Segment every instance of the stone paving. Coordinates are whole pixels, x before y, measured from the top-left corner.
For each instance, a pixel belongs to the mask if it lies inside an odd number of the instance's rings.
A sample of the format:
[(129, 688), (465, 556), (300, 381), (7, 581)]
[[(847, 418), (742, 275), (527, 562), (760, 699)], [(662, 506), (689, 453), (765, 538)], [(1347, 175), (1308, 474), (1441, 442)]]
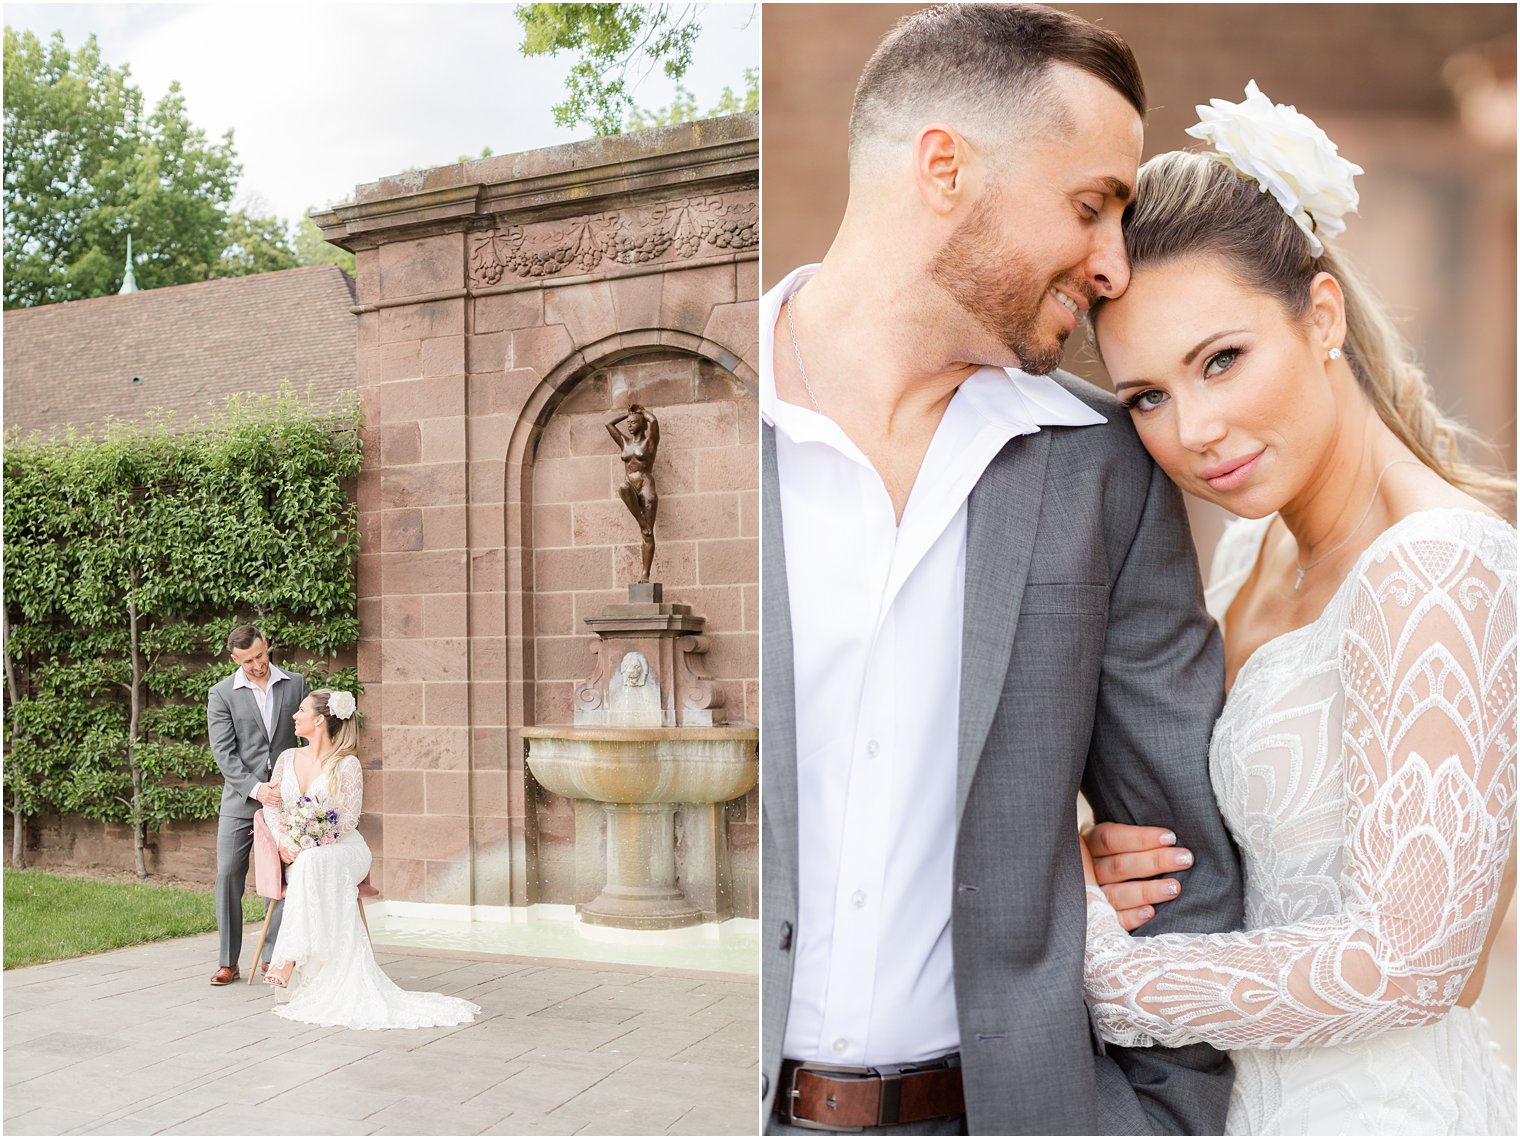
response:
[(473, 1025), (408, 1031), (363, 1031), (306, 1026), (272, 1015), (275, 993), (260, 983), (211, 988), (216, 936), (206, 935), (9, 971), (4, 974), (4, 1133), (9, 1134), (376, 1134), (755, 1134), (758, 1079), (758, 984), (754, 977), (646, 968), (378, 947), (377, 959), (399, 986), (464, 996), (483, 1007)]

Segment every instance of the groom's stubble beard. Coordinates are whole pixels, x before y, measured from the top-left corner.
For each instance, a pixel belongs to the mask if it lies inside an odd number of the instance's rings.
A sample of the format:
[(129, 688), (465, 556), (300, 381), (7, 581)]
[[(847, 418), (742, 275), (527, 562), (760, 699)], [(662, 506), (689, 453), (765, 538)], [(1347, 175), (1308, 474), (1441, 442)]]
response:
[[(1041, 309), (1049, 282), (1039, 280), (1034, 269), (1017, 252), (1001, 248), (1007, 242), (998, 217), (1004, 212), (1003, 195), (989, 186), (972, 207), (970, 215), (955, 229), (927, 268), (930, 276), (966, 312), (1018, 358), (1022, 371), (1043, 376), (1059, 366), (1064, 350), (1065, 330), (1055, 333), (1053, 342), (1041, 342)], [(1070, 285), (1066, 290), (1082, 296), (1090, 290)]]

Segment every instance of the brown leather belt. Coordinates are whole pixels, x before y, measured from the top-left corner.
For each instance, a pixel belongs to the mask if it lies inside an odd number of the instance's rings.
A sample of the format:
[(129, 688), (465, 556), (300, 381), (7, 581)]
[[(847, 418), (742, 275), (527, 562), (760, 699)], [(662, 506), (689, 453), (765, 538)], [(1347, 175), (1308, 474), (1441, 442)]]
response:
[(930, 1061), (872, 1068), (840, 1066), (784, 1060), (780, 1073), (780, 1087), (775, 1102), (775, 1113), (782, 1122), (803, 1128), (827, 1131), (860, 1131), (868, 1127), (887, 1126), (965, 1114), (965, 1104), (958, 1053)]

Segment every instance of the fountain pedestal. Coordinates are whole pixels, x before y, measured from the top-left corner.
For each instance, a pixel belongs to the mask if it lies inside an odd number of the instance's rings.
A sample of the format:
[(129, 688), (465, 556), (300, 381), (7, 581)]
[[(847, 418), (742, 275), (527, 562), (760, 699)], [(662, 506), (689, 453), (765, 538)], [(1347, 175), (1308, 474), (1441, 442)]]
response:
[[(757, 729), (724, 723), (725, 692), (703, 672), (700, 662), (708, 647), (700, 633), (706, 621), (688, 606), (664, 601), (660, 583), (630, 584), (628, 600), (585, 620), (599, 638), (592, 648), (597, 660), (592, 676), (577, 687), (574, 725), (523, 728), (528, 767), (541, 785), (558, 795), (602, 805), (606, 819), (605, 880), (595, 898), (577, 907), (585, 922), (634, 929), (669, 929), (727, 916), (726, 826), (720, 804), (746, 794), (758, 781)], [(686, 824), (684, 874), (679, 872), (676, 844), (677, 809)]]
[[(666, 929), (700, 923), (710, 910), (687, 896), (678, 883), (675, 842), (675, 813), (679, 804), (717, 804), (746, 794), (758, 779), (757, 730), (744, 724), (704, 728), (524, 727), (530, 769), (544, 788), (568, 797), (601, 802), (606, 818), (606, 880), (597, 897), (577, 907), (585, 922), (636, 929)], [(724, 876), (711, 855), (724, 849), (721, 833), (713, 833), (695, 845), (708, 848), (709, 858), (688, 860), (690, 883), (718, 906)], [(716, 831), (722, 822), (721, 811), (709, 810), (699, 817)]]

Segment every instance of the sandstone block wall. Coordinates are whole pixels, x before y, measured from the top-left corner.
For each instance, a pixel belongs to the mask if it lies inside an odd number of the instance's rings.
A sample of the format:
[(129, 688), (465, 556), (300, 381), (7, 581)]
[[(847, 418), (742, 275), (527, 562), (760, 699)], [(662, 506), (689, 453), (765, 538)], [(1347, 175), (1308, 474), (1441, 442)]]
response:
[[(381, 892), (393, 899), (487, 905), (574, 901), (576, 809), (535, 786), (524, 764), (520, 726), (568, 721), (572, 684), (591, 673), (590, 632), (582, 622), (637, 577), (638, 529), (613, 490), (622, 468), (603, 424), (613, 409), (643, 401), (660, 417), (662, 440), (654, 474), (661, 495), (654, 578), (708, 619), (709, 671), (726, 686), (730, 718), (758, 722), (757, 119), (745, 115), (479, 161), (360, 186), (356, 202), (318, 217), (327, 237), (357, 253), (359, 383), (366, 414), (366, 465), (358, 487), (361, 534), (359, 578), (367, 813)], [(757, 793), (727, 808), (737, 912), (754, 916), (758, 894)]]

